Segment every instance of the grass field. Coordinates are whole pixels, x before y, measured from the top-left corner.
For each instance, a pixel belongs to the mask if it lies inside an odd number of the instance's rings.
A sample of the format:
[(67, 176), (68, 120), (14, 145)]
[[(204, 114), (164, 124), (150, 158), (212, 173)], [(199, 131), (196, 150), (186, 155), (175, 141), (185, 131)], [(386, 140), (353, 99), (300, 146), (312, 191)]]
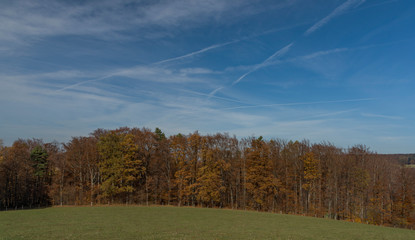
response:
[(375, 226), (316, 218), (255, 212), (230, 210), (191, 208), (163, 207), (113, 206), (111, 207), (58, 207), (35, 210), (27, 210), (0, 212), (0, 239), (394, 239), (415, 239), (415, 231)]

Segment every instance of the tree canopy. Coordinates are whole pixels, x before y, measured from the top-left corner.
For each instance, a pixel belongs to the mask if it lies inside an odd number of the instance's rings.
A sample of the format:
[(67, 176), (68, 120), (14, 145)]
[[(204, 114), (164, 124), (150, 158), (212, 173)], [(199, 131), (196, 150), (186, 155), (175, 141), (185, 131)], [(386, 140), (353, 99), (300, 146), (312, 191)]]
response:
[(338, 148), (329, 143), (318, 143), (312, 144), (308, 141), (287, 141), (279, 139), (250, 138), (238, 139), (227, 134), (203, 135), (196, 132), (187, 135), (179, 134), (167, 137), (158, 127), (154, 132), (145, 128), (124, 128), (112, 130), (97, 129), (87, 137), (73, 137), (67, 144), (45, 143), (40, 139), (18, 140), (9, 147), (0, 146), (0, 209), (23, 208), (56, 205), (68, 205), (105, 204), (112, 203), (218, 207), (298, 214), (382, 225), (415, 228), (415, 169), (409, 167), (402, 161), (372, 152), (365, 145), (357, 145), (347, 149)]

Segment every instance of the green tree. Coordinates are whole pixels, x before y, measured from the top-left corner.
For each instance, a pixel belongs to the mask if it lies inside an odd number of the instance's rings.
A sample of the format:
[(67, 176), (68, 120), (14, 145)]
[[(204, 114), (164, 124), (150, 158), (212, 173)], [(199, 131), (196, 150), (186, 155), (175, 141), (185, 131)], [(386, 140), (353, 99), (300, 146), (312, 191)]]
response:
[(48, 167), (48, 155), (47, 151), (40, 146), (37, 146), (31, 151), (30, 158), (33, 163), (34, 173), (34, 175), (40, 178), (43, 178), (45, 175), (47, 171)]
[(157, 127), (158, 128), (156, 128), (154, 133), (156, 134), (157, 138), (158, 141), (163, 140), (167, 139), (166, 138), (165, 134)]
[(111, 131), (106, 134), (102, 135), (98, 143), (98, 150), (101, 156), (102, 160), (100, 164), (100, 168), (102, 176), (102, 189), (104, 197), (108, 197), (112, 202), (116, 196), (119, 194), (122, 180), (121, 178), (123, 169), (122, 158), (122, 146), (121, 148), (122, 135), (115, 131)]
[(135, 144), (134, 137), (132, 134), (126, 134), (123, 138), (121, 142), (122, 157), (121, 162), (122, 167), (121, 176), (121, 180), (119, 192), (127, 194), (127, 203), (131, 198), (133, 193), (137, 190), (139, 186), (139, 182), (144, 175), (146, 171), (146, 167), (144, 166), (144, 162), (140, 153), (139, 148), (137, 144)]
[(50, 176), (48, 173), (48, 153), (43, 147), (39, 145), (33, 148), (30, 154), (30, 159), (32, 163), (32, 166), (34, 170), (34, 187), (33, 198), (35, 203), (40, 205), (49, 204), (49, 198), (48, 194), (49, 192), (48, 187)]

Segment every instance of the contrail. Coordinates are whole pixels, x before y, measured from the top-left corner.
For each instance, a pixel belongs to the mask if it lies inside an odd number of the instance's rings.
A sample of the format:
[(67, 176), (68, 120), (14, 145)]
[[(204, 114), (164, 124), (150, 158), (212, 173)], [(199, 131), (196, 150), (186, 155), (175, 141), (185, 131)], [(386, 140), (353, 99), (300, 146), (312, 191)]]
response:
[(177, 89), (177, 90), (190, 93), (192, 94), (211, 97), (218, 99), (227, 101), (231, 102), (235, 102), (239, 103), (246, 104), (246, 102), (244, 102), (237, 100), (229, 98), (220, 97), (216, 96), (210, 96), (210, 94), (201, 93), (196, 91), (194, 91), (183, 89)]
[(293, 42), (280, 49), (273, 54), (261, 63), (254, 66), (253, 69), (252, 69), (241, 76), (236, 80), (232, 83), (232, 87), (233, 86), (238, 83), (248, 75), (258, 70), (259, 69), (269, 65), (272, 59), (283, 56), (285, 54), (288, 52), (294, 43)]
[[(273, 29), (257, 34), (230, 41), (224, 43), (216, 44), (210, 46), (184, 55), (172, 58), (167, 59), (157, 62), (150, 64), (151, 65), (156, 65), (174, 61), (183, 59), (187, 58), (218, 48), (235, 43), (253, 38), (271, 33), (289, 29), (300, 26), (305, 24), (307, 23), (302, 23), (291, 26), (282, 28)], [(87, 83), (90, 82), (99, 81), (113, 76), (115, 75), (110, 75), (99, 78), (83, 81), (78, 83), (67, 86), (57, 90), (55, 91), (58, 92), (73, 88)], [(225, 87), (221, 87), (219, 88), (214, 90), (207, 96), (211, 97), (218, 91), (224, 88)], [(238, 82), (247, 75), (251, 73), (253, 71), (251, 70), (241, 78)], [(279, 50), (277, 52), (267, 59), (266, 61), (271, 58), (275, 56), (274, 55), (278, 54)], [(254, 71), (258, 69), (257, 67)], [(237, 82), (233, 84), (231, 85), (233, 85), (237, 83)]]
[(375, 3), (371, 5), (369, 5), (365, 7), (359, 8), (358, 10), (350, 11), (351, 12), (364, 10), (370, 8), (376, 7), (378, 6), (387, 4), (399, 1), (400, 0), (387, 0), (387, 1)]
[[(344, 3), (335, 9), (327, 16), (309, 28), (304, 34), (306, 36), (312, 33), (326, 24), (333, 18), (344, 13), (347, 10), (351, 8), (355, 8), (359, 6), (365, 2), (367, 0), (349, 0)], [(282, 56), (288, 52), (294, 43), (294, 41), (276, 52), (261, 63), (256, 65), (252, 69), (241, 76), (231, 84), (233, 86), (238, 83), (251, 73), (256, 71), (261, 68), (262, 68), (271, 64), (271, 60)]]
[(362, 99), (356, 99), (340, 100), (326, 101), (306, 102), (289, 103), (273, 104), (258, 105), (244, 106), (234, 107), (228, 108), (224, 108), (224, 110), (240, 109), (249, 108), (265, 107), (284, 106), (306, 105), (320, 104), (335, 103), (353, 102), (366, 101), (371, 101), (376, 99), (374, 98), (364, 98)]
[(301, 23), (290, 26), (279, 28), (272, 29), (265, 31), (261, 33), (255, 34), (238, 39), (230, 41), (224, 43), (216, 44), (210, 46), (184, 55), (172, 58), (167, 59), (153, 63), (155, 65), (173, 61), (182, 59), (194, 56), (205, 52), (211, 50), (218, 48), (235, 43), (250, 39), (260, 36), (285, 30), (291, 29), (300, 26), (307, 24), (307, 22), (302, 22), (304, 23)]
[[(164, 60), (154, 63), (151, 65), (155, 65), (173, 61), (182, 59), (194, 56), (210, 50), (228, 45), (234, 43), (244, 40), (245, 38), (241, 39), (240, 39), (227, 42), (219, 44), (216, 44), (202, 49), (185, 55)], [(100, 78), (83, 81), (78, 83), (67, 86), (60, 89), (56, 90), (56, 92), (60, 92), (69, 89), (85, 84), (89, 82), (99, 81), (110, 77), (114, 76), (114, 74), (112, 74)]]
[(257, 70), (258, 69), (260, 68), (256, 66), (258, 66), (257, 64), (255, 67), (241, 76), (236, 80), (232, 83), (232, 86), (238, 83), (248, 75), (253, 72)]
[(223, 89), (225, 87), (219, 87), (214, 90), (210, 92), (208, 96), (210, 97), (214, 96), (215, 93)]
[(342, 52), (349, 51), (357, 49), (358, 48), (335, 48), (337, 49), (333, 49), (321, 51), (316, 52), (306, 55), (298, 57), (291, 59), (287, 60), (289, 61), (298, 60), (296, 59), (301, 59), (306, 60), (318, 57), (331, 54), (336, 53)]
[[(302, 23), (289, 27), (269, 30), (262, 33), (223, 43), (211, 45), (211, 46), (180, 56), (163, 60), (152, 64), (153, 65), (161, 64), (169, 62), (183, 59), (187, 58), (218, 48), (231, 44), (252, 38), (258, 36), (270, 33), (288, 29), (302, 25), (306, 23)], [(362, 4), (367, 0), (348, 0), (334, 10), (327, 16), (315, 24), (306, 31), (304, 35), (308, 35), (320, 28), (329, 22), (333, 18), (344, 13), (344, 12), (350, 8), (356, 8)], [(238, 83), (251, 73), (256, 71), (259, 69), (272, 64), (272, 60), (285, 54), (289, 51), (294, 42), (292, 42), (283, 48), (277, 51), (261, 63), (256, 65), (252, 69), (241, 76), (236, 80), (232, 84), (232, 86)], [(73, 88), (90, 82), (99, 81), (113, 76), (115, 75), (110, 75), (99, 78), (83, 81), (78, 83), (67, 86), (55, 91), (58, 92)], [(208, 96), (211, 97), (218, 91), (224, 88), (223, 86), (212, 91)]]
[(337, 16), (342, 14), (346, 11), (351, 8), (355, 8), (359, 6), (365, 2), (367, 0), (348, 0), (335, 9), (328, 15), (316, 23), (307, 30), (303, 35), (307, 36), (314, 32), (326, 24), (332, 19)]
[(284, 55), (285, 54), (289, 51), (291, 47), (294, 43), (292, 42), (281, 49), (277, 51), (263, 62), (262, 64), (270, 62), (273, 58), (279, 57)]
[(113, 75), (109, 75), (99, 78), (83, 81), (78, 83), (67, 86), (59, 89), (54, 92), (59, 92), (79, 86), (90, 82), (98, 81), (115, 76)]
[[(298, 57), (293, 58), (285, 60), (286, 61), (281, 61), (282, 63), (286, 62), (290, 62), (300, 60), (307, 60), (322, 56), (331, 54), (336, 53), (350, 51), (361, 49), (363, 49), (391, 44), (397, 43), (395, 42), (391, 43), (383, 44), (369, 45), (352, 48), (338, 48), (327, 50), (320, 51)], [(261, 64), (255, 65), (252, 69), (241, 76), (235, 81), (230, 85), (232, 86), (236, 84), (241, 80), (251, 73), (259, 69), (261, 67), (257, 67)], [(269, 59), (268, 64), (266, 59), (263, 63), (262, 63), (262, 67), (264, 67), (272, 64), (276, 64), (276, 62), (271, 62), (272, 58), (271, 57), (275, 57), (278, 55), (274, 54), (272, 56), (268, 58)], [(209, 97), (213, 96), (219, 91), (226, 88), (225, 86), (222, 86), (215, 89), (209, 93)], [(278, 56), (282, 56), (281, 51), (277, 51), (281, 54)], [(288, 48), (284, 50), (288, 51)], [(400, 42), (402, 41), (397, 41)]]
[(189, 53), (188, 54), (172, 58), (153, 63), (155, 65), (164, 63), (178, 60), (183, 59), (197, 55), (210, 50), (218, 48), (234, 43), (241, 41), (243, 39), (238, 39), (240, 40), (235, 40), (219, 44), (217, 44), (204, 48), (200, 50)]

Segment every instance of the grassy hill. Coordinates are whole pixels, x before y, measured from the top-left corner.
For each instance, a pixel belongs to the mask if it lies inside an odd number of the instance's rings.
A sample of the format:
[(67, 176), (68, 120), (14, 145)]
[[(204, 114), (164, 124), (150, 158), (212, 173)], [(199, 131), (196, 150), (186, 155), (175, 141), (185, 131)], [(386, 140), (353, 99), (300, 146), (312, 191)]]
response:
[(296, 216), (245, 211), (191, 208), (163, 207), (114, 206), (110, 207), (59, 207), (35, 210), (28, 210), (0, 212), (0, 239), (394, 239), (415, 239), (415, 231), (330, 220)]

